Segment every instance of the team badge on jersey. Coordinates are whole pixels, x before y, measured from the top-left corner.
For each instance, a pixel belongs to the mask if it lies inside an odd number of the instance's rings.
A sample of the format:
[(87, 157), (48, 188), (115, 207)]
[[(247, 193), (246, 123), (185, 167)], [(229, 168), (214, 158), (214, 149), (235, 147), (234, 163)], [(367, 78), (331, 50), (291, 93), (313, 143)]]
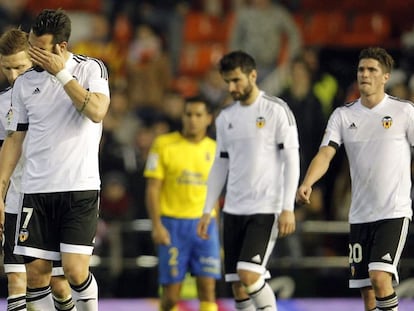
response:
[(265, 125), (266, 121), (264, 117), (258, 117), (256, 120), (256, 126), (259, 128), (263, 128)]
[(392, 117), (388, 116), (384, 116), (386, 117), (383, 117), (382, 122), (382, 124), (385, 129), (389, 129), (392, 125)]
[(25, 242), (28, 238), (29, 237), (29, 233), (27, 229), (21, 229), (19, 233), (19, 241), (21, 242)]

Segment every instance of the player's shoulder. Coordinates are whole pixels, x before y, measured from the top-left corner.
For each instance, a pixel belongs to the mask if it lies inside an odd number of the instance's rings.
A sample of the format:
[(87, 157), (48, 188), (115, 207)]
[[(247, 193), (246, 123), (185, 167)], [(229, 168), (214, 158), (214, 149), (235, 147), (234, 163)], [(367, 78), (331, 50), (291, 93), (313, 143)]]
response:
[(73, 60), (76, 64), (85, 65), (95, 65), (101, 67), (106, 67), (104, 63), (101, 59), (96, 58), (80, 54), (73, 54)]
[(287, 103), (281, 98), (276, 96), (270, 95), (266, 93), (263, 93), (262, 98), (263, 98), (263, 102), (266, 104), (274, 105), (279, 106), (287, 106)]
[(183, 141), (183, 138), (181, 134), (177, 131), (173, 132), (172, 132), (159, 135), (154, 139), (154, 142), (157, 146), (162, 147), (172, 144), (174, 144)]
[(1, 97), (9, 95), (11, 93), (12, 87), (10, 86), (8, 86), (2, 89), (0, 89), (0, 96), (3, 96)]
[(208, 136), (206, 136), (203, 140), (203, 142), (207, 145), (211, 147), (215, 147), (216, 145), (216, 141), (212, 138)]
[(411, 108), (414, 107), (414, 103), (411, 101), (406, 99), (402, 99), (398, 97), (390, 95), (388, 97), (388, 101), (392, 102), (394, 104), (398, 104), (407, 107)]
[(341, 109), (346, 109), (355, 107), (355, 106), (358, 101), (359, 100), (351, 100), (353, 101), (348, 101), (344, 103), (337, 108)]

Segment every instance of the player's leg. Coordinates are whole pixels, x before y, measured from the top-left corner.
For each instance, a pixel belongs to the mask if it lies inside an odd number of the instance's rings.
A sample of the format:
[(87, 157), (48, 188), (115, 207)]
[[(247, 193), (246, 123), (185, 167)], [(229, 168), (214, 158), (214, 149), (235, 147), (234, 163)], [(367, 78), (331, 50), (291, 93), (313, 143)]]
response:
[(221, 269), (220, 246), (217, 224), (215, 218), (211, 221), (207, 232), (209, 237), (207, 240), (202, 239), (196, 234), (198, 219), (193, 221), (192, 231), (193, 243), (190, 261), (190, 270), (192, 275), (196, 276), (196, 281), (198, 296), (200, 303), (200, 311), (217, 311), (216, 296), (215, 290), (216, 286), (216, 280), (221, 278)]
[(68, 253), (62, 252), (62, 264), (64, 268), (66, 278), (71, 286), (72, 292), (72, 296), (78, 311), (93, 311), (98, 310), (98, 286), (93, 274), (89, 271), (90, 255), (88, 254), (84, 254)]
[(371, 240), (371, 232), (373, 229), (373, 223), (369, 223), (365, 224), (351, 224), (350, 228), (349, 243), (349, 256), (350, 270), (349, 288), (359, 288), (364, 305), (366, 311), (371, 310), (375, 310), (376, 308), (375, 294), (370, 281), (368, 271), (369, 255), (372, 241)]
[(29, 258), (30, 257), (25, 257), (26, 264), (27, 286), (26, 296), (27, 304), (27, 310), (54, 310), (54, 305), (50, 286), (50, 282), (52, 267), (52, 263), (50, 260)]
[(237, 264), (243, 242), (244, 230), (247, 218), (247, 216), (240, 216), (223, 213), (223, 226), (226, 230), (223, 230), (224, 268), (225, 274), (225, 282), (231, 282), (232, 291), (235, 302), (235, 306), (236, 310), (245, 311), (255, 311), (256, 309), (248, 294), (246, 293), (245, 288), (239, 279), (237, 271)]
[(177, 310), (177, 305), (180, 299), (181, 286), (187, 272), (189, 263), (189, 258), (191, 250), (191, 237), (189, 234), (191, 228), (189, 220), (178, 219), (167, 217), (162, 217), (162, 222), (164, 226), (168, 231), (170, 235), (171, 245), (158, 245), (158, 256), (159, 262), (158, 266), (159, 276), (159, 283), (162, 287), (162, 291), (160, 299), (160, 310), (163, 311)]
[(160, 311), (173, 311), (178, 310), (177, 305), (179, 301), (182, 284), (182, 282), (178, 282), (180, 283), (165, 284), (160, 287), (162, 287), (162, 291), (160, 299)]
[(374, 290), (373, 291), (372, 287), (362, 287), (364, 288), (360, 288), (361, 297), (362, 297), (364, 304), (364, 310), (367, 311), (371, 311), (376, 310), (376, 302)]
[(56, 311), (57, 310), (72, 310), (72, 311), (76, 310), (74, 303), (72, 298), (71, 289), (67, 280), (64, 275), (62, 266), (61, 261), (55, 262), (54, 260), (53, 264), (52, 275), (50, 283), (53, 298)]
[(372, 286), (375, 293), (377, 310), (398, 310), (398, 298), (393, 286), (399, 283), (399, 279), (397, 267), (405, 244), (408, 233), (409, 222), (408, 218), (400, 218), (398, 219), (391, 219), (378, 222), (376, 226), (373, 247), (372, 245), (369, 267), (369, 275)]
[(53, 222), (51, 219), (50, 206), (44, 203), (48, 201), (48, 195), (40, 194), (24, 194), (22, 207), (19, 213), (19, 218), (18, 223), (19, 225), (17, 241), (13, 252), (23, 256), (25, 263), (27, 283), (26, 298), (27, 310), (52, 310), (54, 309), (50, 286), (50, 280), (52, 268), (52, 264), (49, 258), (58, 257), (58, 246), (53, 229)]
[(61, 238), (60, 249), (62, 261), (62, 265), (67, 279), (72, 289), (72, 296), (78, 311), (93, 311), (98, 310), (98, 285), (93, 275), (89, 270), (90, 258), (93, 252), (94, 240), (96, 233), (98, 215), (99, 191), (76, 191), (65, 193), (66, 198), (61, 217)]
[(7, 277), (8, 286), (7, 309), (8, 311), (21, 310), (26, 310), (26, 272), (23, 257), (18, 255), (13, 254), (13, 250), (15, 243), (15, 238), (17, 214), (5, 213), (5, 239), (3, 248), (4, 254), (4, 270)]
[(273, 291), (270, 286), (266, 281), (269, 276), (266, 266), (274, 247), (278, 232), (276, 222), (276, 217), (272, 214), (259, 214), (249, 216), (249, 220), (246, 224), (243, 237), (243, 245), (240, 254), (239, 260), (237, 264), (237, 270), (239, 279), (244, 286), (247, 293), (252, 300), (257, 309), (266, 310), (277, 310), (276, 305), (276, 298)]

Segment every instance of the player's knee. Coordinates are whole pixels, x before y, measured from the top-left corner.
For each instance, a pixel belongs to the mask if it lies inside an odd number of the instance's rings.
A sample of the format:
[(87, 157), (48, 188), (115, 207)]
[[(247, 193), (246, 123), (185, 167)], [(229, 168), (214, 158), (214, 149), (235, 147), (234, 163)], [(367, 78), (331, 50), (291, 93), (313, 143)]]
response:
[(89, 274), (89, 270), (87, 268), (83, 267), (80, 264), (79, 266), (73, 265), (68, 265), (70, 266), (65, 266), (64, 270), (65, 272), (65, 276), (69, 283), (73, 285), (78, 285), (82, 283), (87, 279)]
[(24, 273), (19, 273), (13, 272), (7, 274), (8, 288), (9, 295), (12, 295), (26, 292), (26, 274)]
[(238, 270), (238, 275), (241, 282), (244, 286), (249, 286), (257, 282), (261, 276), (260, 274), (251, 271), (243, 270)]
[(66, 279), (62, 276), (58, 276), (56, 277), (52, 277), (50, 285), (51, 285), (52, 292), (54, 297), (61, 298), (65, 298), (71, 295), (71, 289)]
[(376, 271), (370, 271), (370, 280), (372, 285), (374, 289), (382, 288), (392, 283), (392, 276), (390, 273), (383, 271), (378, 271), (374, 270)]

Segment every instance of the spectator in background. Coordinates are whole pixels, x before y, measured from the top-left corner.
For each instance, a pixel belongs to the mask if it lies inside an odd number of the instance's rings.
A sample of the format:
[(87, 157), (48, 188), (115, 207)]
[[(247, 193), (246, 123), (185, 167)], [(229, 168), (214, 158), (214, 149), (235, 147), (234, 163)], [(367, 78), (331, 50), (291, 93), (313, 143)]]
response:
[(204, 240), (197, 236), (197, 223), (202, 214), (207, 190), (206, 181), (215, 156), (216, 142), (207, 136), (207, 130), (213, 119), (211, 108), (203, 98), (191, 98), (186, 101), (182, 118), (183, 128), (181, 132), (175, 132), (157, 137), (152, 146), (147, 162), (144, 174), (147, 179), (146, 200), (148, 213), (152, 221), (152, 235), (154, 243), (158, 246), (159, 262), (159, 282), (162, 287), (160, 310), (165, 311), (175, 310), (180, 297), (182, 283), (188, 271), (195, 276), (200, 304), (199, 311), (218, 311), (215, 299), (215, 279), (220, 279), (220, 258), (218, 228), (216, 221), (212, 221), (208, 229), (210, 239)]
[(218, 69), (214, 65), (206, 72), (200, 81), (199, 88), (201, 94), (213, 105), (216, 110), (223, 106), (228, 95), (228, 91), (227, 90), (226, 85), (223, 80)]
[(73, 44), (72, 49), (74, 53), (88, 56), (100, 59), (107, 65), (111, 79), (111, 85), (117, 84), (120, 79), (122, 79), (125, 63), (125, 52), (119, 44), (112, 40), (112, 30), (108, 19), (104, 13), (94, 13), (90, 21), (91, 25), (90, 37), (88, 37)]
[(165, 115), (166, 119), (169, 125), (170, 131), (180, 131), (182, 128), (182, 115), (184, 110), (185, 100), (183, 96), (179, 93), (174, 91), (167, 91), (164, 96), (162, 107), (162, 110)]
[(249, 6), (248, 4), (236, 11), (235, 20), (231, 35), (229, 46), (230, 50), (243, 50), (252, 55), (256, 60), (258, 72), (258, 84), (269, 74), (275, 69), (279, 58), (284, 47), (286, 36), (287, 42), (288, 60), (300, 52), (302, 45), (302, 40), (300, 32), (290, 12), (284, 7), (269, 0), (251, 0)]
[[(310, 67), (303, 57), (297, 56), (290, 62), (289, 79), (289, 83), (287, 88), (278, 96), (283, 99), (288, 105), (295, 116), (297, 124), (299, 137), (301, 172), (308, 167), (314, 155), (319, 150), (319, 142), (323, 135), (326, 122), (322, 109), (322, 105), (318, 99), (314, 94), (312, 88), (312, 73)], [(318, 187), (314, 187), (313, 191), (312, 204), (305, 209), (301, 208), (296, 210), (297, 216), (300, 211), (303, 215), (297, 219), (312, 218), (324, 218), (321, 214), (323, 211), (323, 186), (321, 182)]]
[(9, 28), (14, 27), (19, 27), (26, 32), (29, 32), (31, 24), (33, 20), (33, 16), (27, 9), (27, 4), (28, 0), (14, 0), (12, 1), (0, 1), (0, 33), (2, 33)]
[(135, 35), (131, 43), (127, 60), (126, 75), (128, 82), (127, 90), (129, 99), (133, 105), (138, 110), (149, 108), (161, 109), (163, 97), (170, 85), (172, 77), (169, 54), (164, 51), (160, 36), (150, 24), (139, 24), (135, 30)]
[(337, 106), (338, 96), (340, 92), (338, 82), (335, 76), (326, 71), (325, 72), (321, 66), (319, 56), (319, 50), (315, 47), (305, 47), (301, 53), (304, 59), (307, 63), (311, 71), (312, 79), (312, 85), (311, 87), (313, 92), (318, 99), (322, 106), (322, 111), (326, 119), (328, 118), (333, 109)]

